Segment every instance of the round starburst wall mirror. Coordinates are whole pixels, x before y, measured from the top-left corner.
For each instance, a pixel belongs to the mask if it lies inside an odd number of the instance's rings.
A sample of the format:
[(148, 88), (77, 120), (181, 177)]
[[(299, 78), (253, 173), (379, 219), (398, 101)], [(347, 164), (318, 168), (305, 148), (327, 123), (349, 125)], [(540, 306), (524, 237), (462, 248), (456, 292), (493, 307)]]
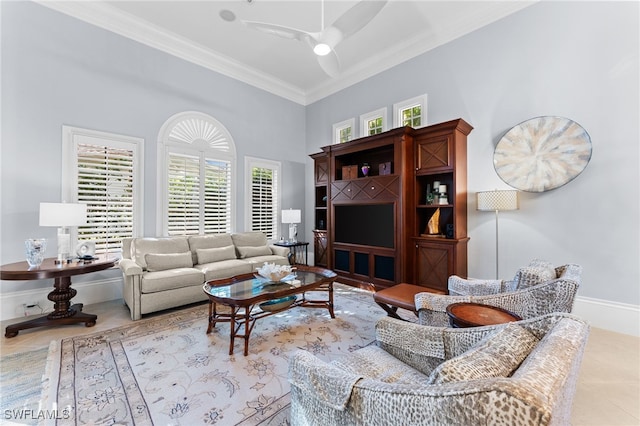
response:
[(502, 137), (496, 146), (494, 153), (494, 168), (501, 179), (510, 186), (519, 190), (529, 192), (545, 192), (562, 186), (574, 179), (585, 169), (590, 160), (592, 152), (591, 140), (587, 132), (577, 123), (567, 118), (551, 116), (543, 116), (528, 120), (513, 127)]

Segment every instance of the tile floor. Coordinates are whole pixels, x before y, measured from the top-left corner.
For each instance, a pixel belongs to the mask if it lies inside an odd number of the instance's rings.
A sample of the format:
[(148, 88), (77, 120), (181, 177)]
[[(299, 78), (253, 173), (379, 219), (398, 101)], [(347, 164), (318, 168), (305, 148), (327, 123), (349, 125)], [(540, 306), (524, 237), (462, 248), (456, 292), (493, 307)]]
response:
[[(573, 408), (572, 422), (573, 426), (586, 425), (640, 425), (640, 338), (612, 332), (592, 327), (584, 358)], [(2, 335), (0, 342), (0, 355), (27, 351), (47, 346), (52, 339), (59, 339), (84, 333), (92, 333), (130, 323), (129, 310), (119, 301), (111, 301), (98, 304), (85, 306), (84, 311), (98, 315), (97, 325), (87, 328), (82, 324), (20, 331), (17, 337), (9, 339), (4, 337), (4, 330), (7, 325), (18, 322), (24, 319), (5, 321), (1, 323)]]

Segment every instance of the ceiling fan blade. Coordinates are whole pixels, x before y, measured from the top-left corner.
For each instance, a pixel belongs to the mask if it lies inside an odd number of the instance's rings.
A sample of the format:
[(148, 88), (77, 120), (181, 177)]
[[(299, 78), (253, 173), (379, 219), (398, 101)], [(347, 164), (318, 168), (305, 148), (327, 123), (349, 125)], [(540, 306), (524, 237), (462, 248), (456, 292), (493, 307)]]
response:
[(331, 52), (324, 56), (319, 56), (317, 57), (319, 64), (325, 73), (331, 77), (337, 76), (340, 72), (340, 63), (337, 55), (333, 49)]
[(318, 36), (318, 33), (312, 33), (297, 29), (279, 25), (268, 23), (249, 21), (245, 21), (241, 21), (247, 26), (262, 32), (284, 38), (302, 41), (310, 37), (315, 40)]
[(365, 26), (379, 13), (386, 4), (388, 0), (377, 1), (363, 0), (348, 10), (334, 22), (331, 26), (336, 28), (343, 34), (343, 38), (346, 38), (362, 29)]

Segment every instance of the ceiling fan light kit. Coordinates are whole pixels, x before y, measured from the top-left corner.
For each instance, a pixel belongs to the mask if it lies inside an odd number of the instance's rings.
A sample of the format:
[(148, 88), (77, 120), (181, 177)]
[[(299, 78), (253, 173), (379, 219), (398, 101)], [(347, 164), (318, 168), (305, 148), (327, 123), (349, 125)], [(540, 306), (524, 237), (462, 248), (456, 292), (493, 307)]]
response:
[(241, 21), (247, 26), (266, 33), (288, 39), (306, 40), (318, 57), (319, 65), (328, 76), (336, 76), (340, 70), (339, 61), (335, 52), (335, 47), (345, 39), (359, 31), (365, 26), (377, 15), (388, 1), (374, 1), (362, 0), (343, 14), (330, 26), (324, 28), (324, 2), (322, 2), (321, 24), (322, 32), (310, 32), (280, 25), (268, 23), (249, 21)]

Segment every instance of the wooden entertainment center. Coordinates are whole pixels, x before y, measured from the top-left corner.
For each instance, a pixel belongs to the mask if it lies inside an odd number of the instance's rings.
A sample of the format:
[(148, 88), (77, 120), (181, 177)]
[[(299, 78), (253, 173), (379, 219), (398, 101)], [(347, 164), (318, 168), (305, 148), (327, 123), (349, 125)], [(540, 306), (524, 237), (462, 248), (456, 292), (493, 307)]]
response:
[[(377, 290), (402, 282), (416, 284), (440, 292), (447, 292), (447, 277), (453, 274), (467, 277), (467, 180), (466, 176), (467, 156), (467, 136), (473, 128), (462, 119), (458, 119), (417, 129), (405, 127), (343, 143), (323, 147), (321, 153), (311, 155), (315, 168), (315, 205), (314, 254), (315, 264), (334, 270), (340, 276), (337, 281), (358, 286), (373, 284)], [(434, 202), (427, 198), (427, 189), (433, 192), (435, 183), (439, 190), (441, 184), (446, 194)], [(429, 232), (429, 220), (439, 215), (439, 224)]]

